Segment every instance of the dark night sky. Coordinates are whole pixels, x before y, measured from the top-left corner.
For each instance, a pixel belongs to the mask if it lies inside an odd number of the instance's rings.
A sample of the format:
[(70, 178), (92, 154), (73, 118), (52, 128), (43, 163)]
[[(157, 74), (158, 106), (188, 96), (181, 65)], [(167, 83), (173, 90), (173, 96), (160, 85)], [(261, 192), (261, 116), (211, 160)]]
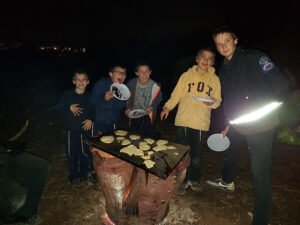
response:
[(215, 4), (204, 1), (146, 1), (141, 0), (123, 1), (112, 0), (108, 1), (98, 1), (97, 5), (89, 1), (69, 0), (18, 1), (14, 0), (1, 0), (1, 10), (0, 21), (1, 31), (0, 40), (7, 41), (13, 41), (17, 40), (28, 45), (49, 44), (54, 43), (93, 47), (98, 47), (125, 43), (129, 40), (136, 40), (146, 42), (151, 42), (169, 39), (176, 40), (204, 30), (211, 30), (219, 24), (229, 24), (234, 26), (250, 38), (259, 39), (263, 35), (270, 39), (274, 35), (287, 34), (291, 36), (299, 34), (299, 21), (298, 16), (299, 4), (297, 0), (286, 0), (280, 4), (275, 1), (239, 1), (210, 1)]

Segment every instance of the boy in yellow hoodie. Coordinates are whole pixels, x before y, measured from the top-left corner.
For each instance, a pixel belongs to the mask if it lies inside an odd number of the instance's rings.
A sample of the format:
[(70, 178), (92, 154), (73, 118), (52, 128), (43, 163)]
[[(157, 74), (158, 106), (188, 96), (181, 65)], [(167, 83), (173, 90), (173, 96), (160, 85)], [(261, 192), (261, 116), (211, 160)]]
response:
[[(209, 46), (198, 51), (196, 58), (197, 65), (195, 65), (182, 74), (173, 91), (170, 98), (165, 104), (161, 113), (161, 120), (165, 119), (168, 117), (170, 110), (174, 109), (178, 103), (178, 109), (175, 120), (177, 142), (190, 147), (191, 164), (187, 170), (186, 178), (178, 191), (179, 194), (183, 194), (187, 191), (185, 189), (190, 186), (193, 191), (201, 191), (202, 189), (200, 184), (202, 161), (202, 152), (205, 145), (206, 138), (210, 123), (211, 110), (217, 108), (222, 100), (221, 97), (221, 88), (218, 76), (215, 74), (215, 70), (212, 66), (214, 63), (215, 54)], [(206, 99), (213, 100), (213, 102), (207, 102)], [(204, 100), (195, 99), (198, 97), (203, 98)]]

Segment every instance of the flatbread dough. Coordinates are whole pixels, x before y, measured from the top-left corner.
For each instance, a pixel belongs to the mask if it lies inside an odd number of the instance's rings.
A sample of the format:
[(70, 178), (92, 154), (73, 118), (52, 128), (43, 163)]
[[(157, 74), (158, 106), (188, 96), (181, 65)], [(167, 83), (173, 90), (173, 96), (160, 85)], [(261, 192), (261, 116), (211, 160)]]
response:
[(121, 136), (126, 136), (128, 132), (123, 130), (116, 130), (115, 133), (116, 135)]
[(108, 144), (112, 143), (115, 139), (113, 136), (102, 136), (100, 139), (101, 142)]
[(139, 149), (144, 150), (142, 151), (146, 151), (150, 149), (151, 147), (145, 142), (140, 142), (139, 145)]
[(162, 151), (167, 150), (167, 146), (165, 145), (160, 145), (156, 146), (153, 148), (152, 149), (157, 152), (158, 151)]
[(133, 152), (134, 155), (137, 156), (144, 156), (144, 152), (143, 151), (139, 149), (135, 149)]
[(147, 155), (151, 156), (154, 152), (153, 151), (149, 151), (148, 150)]
[(140, 136), (138, 135), (131, 135), (128, 137), (132, 140), (136, 140), (140, 139)]
[(164, 145), (168, 143), (168, 141), (166, 140), (161, 139), (157, 141), (156, 144), (159, 145)]
[(132, 145), (129, 145), (121, 149), (120, 152), (128, 154), (130, 156), (131, 156), (135, 153), (134, 152), (137, 148), (137, 147), (131, 144)]
[(153, 144), (155, 141), (152, 139), (150, 138), (146, 138), (143, 140), (149, 144)]
[(169, 145), (168, 147), (167, 145), (167, 149), (176, 149), (176, 147), (174, 146)]
[(122, 136), (118, 136), (117, 138), (116, 136), (117, 141), (119, 142), (125, 139), (126, 138)]
[(151, 160), (147, 159), (149, 160), (145, 160), (144, 163), (148, 169), (152, 168), (154, 166), (155, 162)]
[(123, 145), (127, 145), (131, 144), (131, 141), (127, 139), (124, 139), (121, 144), (123, 147)]
[(149, 155), (144, 155), (146, 156), (141, 156), (142, 159), (147, 160), (151, 158), (151, 156)]

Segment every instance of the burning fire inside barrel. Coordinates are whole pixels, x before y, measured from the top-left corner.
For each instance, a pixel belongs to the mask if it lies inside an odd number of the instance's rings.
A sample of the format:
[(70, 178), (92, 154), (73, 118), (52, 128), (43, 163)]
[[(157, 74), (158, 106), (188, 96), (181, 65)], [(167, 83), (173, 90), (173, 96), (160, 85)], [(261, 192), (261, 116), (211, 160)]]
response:
[(145, 167), (136, 157), (128, 157), (125, 155), (120, 156), (120, 145), (117, 141), (115, 145), (106, 145), (98, 141), (100, 137), (96, 137), (91, 139), (87, 142), (91, 147), (93, 155), (93, 160), (99, 183), (105, 199), (105, 207), (107, 215), (102, 215), (102, 224), (131, 225), (135, 224), (144, 225), (151, 225), (158, 224), (168, 215), (170, 201), (185, 178), (186, 170), (189, 164), (190, 160), (187, 147), (172, 142), (180, 154), (167, 154), (173, 151), (167, 151), (163, 154), (158, 154), (161, 158), (157, 159), (157, 165), (150, 169)]

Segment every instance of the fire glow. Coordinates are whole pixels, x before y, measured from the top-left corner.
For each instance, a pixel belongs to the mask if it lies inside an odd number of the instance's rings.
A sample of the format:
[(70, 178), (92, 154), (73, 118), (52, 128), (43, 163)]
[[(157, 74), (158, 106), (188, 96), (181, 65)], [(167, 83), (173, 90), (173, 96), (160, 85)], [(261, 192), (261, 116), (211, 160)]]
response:
[(105, 213), (100, 217), (102, 218), (101, 221), (101, 225), (117, 225), (114, 223), (113, 222), (109, 217), (107, 213)]
[(248, 114), (242, 116), (234, 120), (228, 122), (231, 124), (239, 124), (252, 122), (254, 121), (262, 118), (279, 107), (282, 103), (283, 102), (273, 102), (259, 109)]

